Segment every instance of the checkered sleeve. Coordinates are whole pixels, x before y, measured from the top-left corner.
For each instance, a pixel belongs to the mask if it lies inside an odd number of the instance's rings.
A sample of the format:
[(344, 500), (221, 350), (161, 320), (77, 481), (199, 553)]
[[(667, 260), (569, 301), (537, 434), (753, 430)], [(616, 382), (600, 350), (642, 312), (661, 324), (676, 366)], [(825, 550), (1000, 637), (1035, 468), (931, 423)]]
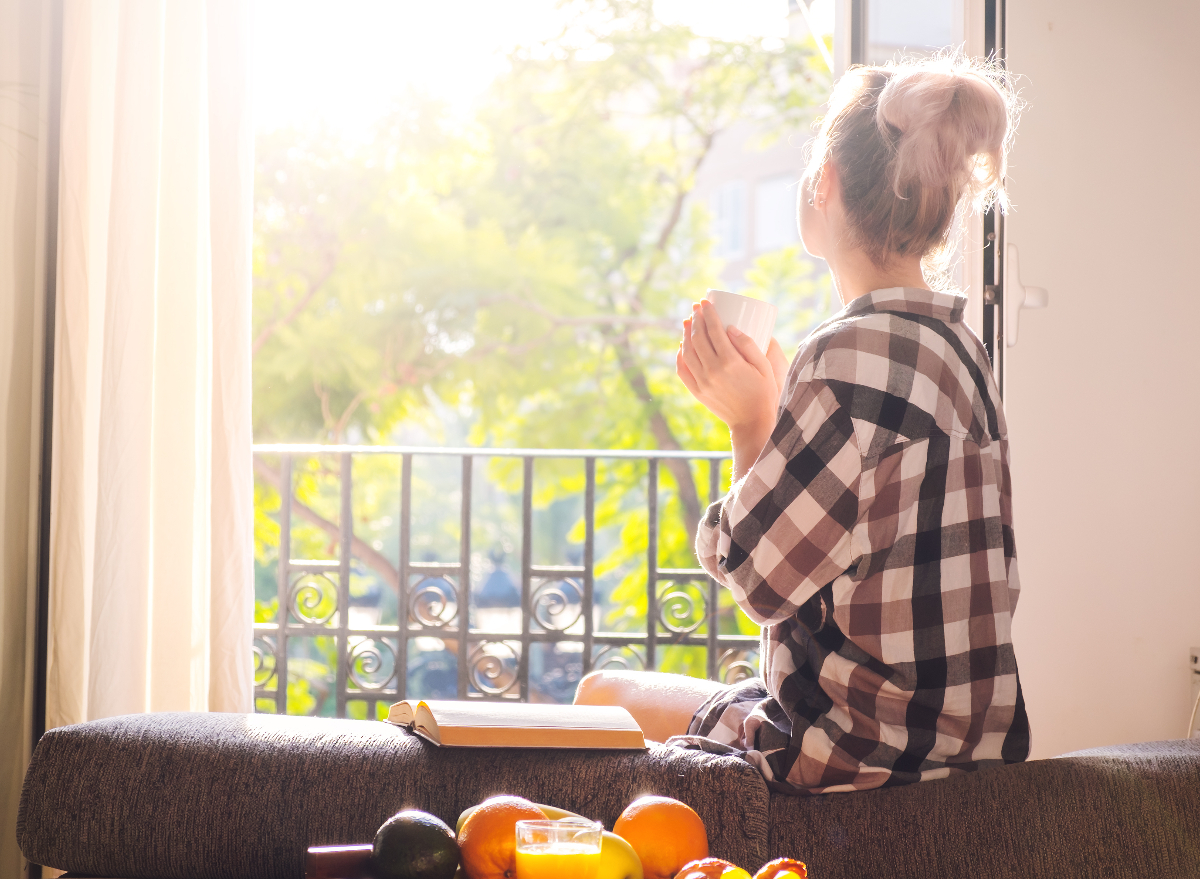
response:
[(861, 475), (861, 457), (852, 420), (823, 380), (814, 377), (811, 363), (795, 378), (771, 436), (756, 463), (725, 497), (711, 506), (698, 529), (696, 548), (701, 566), (730, 590), (737, 604), (759, 625), (773, 625), (792, 616), (810, 597), (852, 565), (851, 535), (859, 516), (858, 488)]

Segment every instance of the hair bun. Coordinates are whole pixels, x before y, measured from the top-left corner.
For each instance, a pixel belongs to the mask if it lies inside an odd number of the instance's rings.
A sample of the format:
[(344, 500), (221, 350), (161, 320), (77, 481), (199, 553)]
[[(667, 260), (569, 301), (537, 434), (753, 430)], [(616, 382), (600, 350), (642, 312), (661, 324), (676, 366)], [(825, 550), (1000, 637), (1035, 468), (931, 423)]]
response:
[(928, 283), (945, 289), (950, 283), (948, 268), (956, 237), (964, 227), (954, 218), (998, 202), (1002, 210), (1009, 208), (1003, 188), (1006, 155), (1021, 105), (1008, 74), (997, 63), (978, 61), (954, 54), (878, 66), (853, 66), (837, 81), (805, 172), (807, 187), (816, 192), (829, 165), (836, 169), (838, 191), (845, 214), (849, 243), (862, 249), (875, 265), (884, 269), (896, 258), (920, 256)]
[(895, 157), (891, 166), (891, 184), (896, 196), (907, 199), (914, 184), (933, 189), (949, 188), (961, 194), (971, 208), (984, 209), (995, 199), (1007, 206), (1003, 185), (1006, 146), (1012, 130), (1016, 97), (997, 71), (975, 66), (965, 58), (945, 57), (914, 67), (897, 66), (879, 94), (875, 120), (883, 137), (894, 145)]

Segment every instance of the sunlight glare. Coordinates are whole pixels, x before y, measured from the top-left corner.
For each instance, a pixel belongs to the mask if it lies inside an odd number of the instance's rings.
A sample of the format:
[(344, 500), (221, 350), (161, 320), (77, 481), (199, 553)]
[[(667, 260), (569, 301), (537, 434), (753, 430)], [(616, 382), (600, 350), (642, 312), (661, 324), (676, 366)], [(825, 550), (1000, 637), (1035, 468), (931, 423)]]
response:
[(508, 0), (504, 3), (486, 2), (431, 3), (408, 0), (355, 0), (335, 3), (328, 0), (259, 0), (256, 6), (256, 101), (260, 131), (321, 119), (350, 132), (369, 126), (394, 97), (412, 88), (455, 104), (471, 99), (503, 67), (503, 51), (520, 41), (548, 38), (555, 23), (554, 0)]
[[(465, 112), (496, 75), (504, 69), (506, 53), (516, 45), (551, 39), (559, 30), (563, 19), (556, 0), (464, 0), (434, 3), (403, 0), (258, 0), (255, 6), (255, 102), (260, 132), (322, 120), (349, 136), (363, 135), (396, 97), (411, 91), (429, 94)], [(687, 24), (701, 34), (714, 37), (779, 39), (787, 34), (787, 0), (658, 0), (657, 11), (664, 20)], [(813, 0), (813, 12), (829, 0)]]

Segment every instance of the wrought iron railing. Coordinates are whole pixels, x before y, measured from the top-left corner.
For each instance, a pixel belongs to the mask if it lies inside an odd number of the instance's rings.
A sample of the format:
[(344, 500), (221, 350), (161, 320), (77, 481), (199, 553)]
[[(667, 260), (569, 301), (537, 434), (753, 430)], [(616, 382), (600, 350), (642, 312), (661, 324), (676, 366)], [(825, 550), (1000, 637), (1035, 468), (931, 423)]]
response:
[[(728, 453), (647, 451), (450, 449), (415, 447), (256, 445), (255, 468), (260, 485), (279, 494), (270, 517), (278, 526), (273, 605), (255, 623), (256, 702), (260, 711), (309, 714), (318, 700), (323, 714), (377, 718), (392, 701), (411, 696), (565, 701), (581, 675), (598, 668), (660, 669), (669, 650), (692, 647), (693, 672), (730, 683), (754, 673), (759, 639), (713, 580), (697, 567), (660, 568), (660, 464), (672, 467), (672, 486), (682, 464), (707, 490), (710, 502), (720, 495)], [(641, 503), (646, 525), (644, 613), (631, 613), (608, 626), (597, 602), (597, 462), (604, 468), (633, 465), (642, 484)], [(510, 602), (480, 592), (479, 553), (472, 554), (473, 488), (480, 458), (520, 460), (520, 565)], [(552, 458), (582, 461), (582, 508), (575, 520), (576, 539), (582, 521), (581, 551), (573, 564), (534, 564), (535, 465)], [(413, 511), (414, 459), (459, 459), (458, 559), (414, 559), (414, 523), (422, 525), (430, 510)], [(397, 517), (391, 523), (395, 565), (355, 531), (355, 461), (387, 455), (400, 466), (393, 475)], [(337, 505), (338, 515), (321, 515), (296, 493), (317, 460), (327, 462), (325, 510)], [(325, 558), (295, 558), (293, 531), (298, 518), (330, 539)], [(383, 619), (381, 595), (354, 595), (354, 578), (381, 586), (392, 619)], [(442, 494), (439, 513), (454, 502)], [(260, 491), (259, 521), (267, 516)], [(314, 643), (324, 658), (314, 665)]]

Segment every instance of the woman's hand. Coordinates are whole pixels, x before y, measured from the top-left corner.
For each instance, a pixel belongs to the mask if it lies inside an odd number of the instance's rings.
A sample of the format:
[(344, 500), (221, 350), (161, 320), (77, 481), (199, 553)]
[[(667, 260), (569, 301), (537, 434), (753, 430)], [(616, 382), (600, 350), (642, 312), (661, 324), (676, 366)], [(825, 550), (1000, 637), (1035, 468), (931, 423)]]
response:
[(684, 322), (684, 334), (677, 356), (677, 374), (692, 395), (729, 426), (734, 449), (734, 477), (739, 478), (758, 456), (770, 435), (776, 420), (776, 410), (788, 363), (777, 341), (773, 339), (765, 356), (750, 337), (731, 326), (727, 331), (722, 324), (714, 305), (706, 300), (693, 305), (692, 317)]

